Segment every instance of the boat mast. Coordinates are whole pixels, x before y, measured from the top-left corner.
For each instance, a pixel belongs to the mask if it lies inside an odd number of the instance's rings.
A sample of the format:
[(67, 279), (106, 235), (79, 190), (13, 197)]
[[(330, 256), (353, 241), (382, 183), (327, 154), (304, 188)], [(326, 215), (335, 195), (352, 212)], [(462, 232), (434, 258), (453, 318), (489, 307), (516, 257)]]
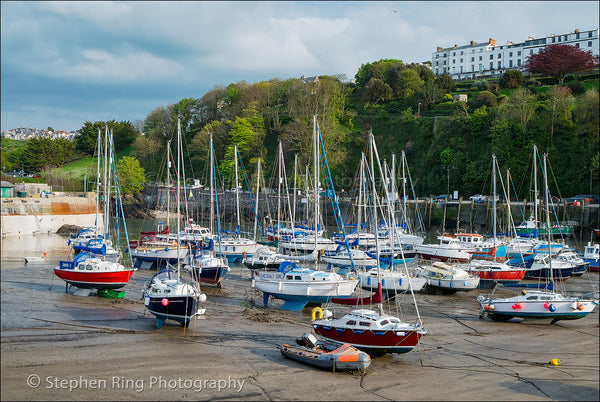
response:
[(277, 237), (279, 240), (280, 236), (281, 216), (281, 195), (282, 173), (282, 166), (283, 162), (282, 157), (282, 144), (280, 140), (278, 150), (278, 157), (279, 161), (278, 168), (278, 192), (277, 223)]
[[(496, 199), (496, 156), (494, 153), (492, 156), (493, 161), (492, 165), (493, 180), (492, 178), (493, 188), (492, 202), (493, 210), (493, 247), (496, 248), (496, 238), (497, 234), (496, 229), (497, 222)], [(496, 262), (496, 252), (494, 252), (494, 262)]]
[(236, 207), (237, 227), (236, 231), (239, 239), (241, 237), (240, 216), (239, 195), (238, 172), (238, 157), (237, 144), (235, 144), (234, 147), (234, 152), (235, 174), (235, 181), (236, 203)]
[(533, 164), (534, 172), (533, 170), (534, 184), (534, 233), (537, 238), (537, 233), (538, 210), (538, 199), (537, 176), (537, 148), (535, 144), (533, 144)]
[[(256, 203), (257, 207), (256, 210), (258, 214), (259, 189), (260, 181), (259, 182), (260, 176), (260, 175), (261, 158), (259, 156), (258, 161), (257, 173), (256, 194)], [(253, 240), (256, 241), (257, 227), (258, 218), (257, 217), (254, 221), (254, 236)]]
[(297, 183), (297, 154), (295, 154), (294, 157), (294, 185), (293, 189), (294, 189), (293, 203), (292, 220), (291, 225), (292, 233), (296, 232), (295, 231), (295, 218), (296, 212), (297, 198), (296, 200), (297, 195), (297, 191), (296, 187)]
[(177, 271), (178, 281), (180, 281), (180, 268), (181, 262), (179, 257), (180, 237), (180, 180), (179, 176), (181, 169), (180, 163), (181, 159), (181, 130), (180, 119), (178, 115), (177, 124), (177, 157), (176, 174), (175, 176), (177, 181), (176, 190), (177, 216), (176, 214), (177, 228), (177, 244), (176, 248), (177, 258)]
[(546, 165), (547, 155), (546, 152), (543, 156), (543, 172), (545, 195), (546, 222), (548, 242), (548, 255), (550, 275), (550, 283), (553, 285), (554, 280), (553, 279), (552, 260), (551, 251), (551, 242), (552, 244), (550, 225), (549, 203), (548, 194), (547, 171)]
[(212, 236), (214, 233), (214, 189), (213, 183), (214, 177), (214, 170), (213, 165), (214, 161), (213, 148), (213, 137), (211, 131), (210, 136), (209, 160), (210, 166), (210, 171), (209, 175), (210, 185), (210, 232)]
[[(314, 154), (314, 185), (315, 203), (314, 208), (315, 230), (314, 242), (315, 250), (319, 251), (317, 246), (317, 242), (319, 222), (319, 160), (319, 156), (317, 140), (316, 131), (316, 115), (313, 115), (313, 132)], [(319, 258), (315, 258), (315, 267), (317, 267), (318, 259)]]
[(104, 207), (103, 226), (104, 224), (103, 232), (106, 234), (108, 227), (108, 221), (109, 203), (110, 199), (108, 195), (108, 177), (107, 179), (108, 171), (108, 127), (105, 123), (105, 136), (104, 140), (105, 144), (104, 151), (104, 195)]
[[(377, 212), (376, 191), (374, 173), (373, 148), (374, 136), (373, 138), (372, 130), (369, 130), (369, 142), (370, 164), (371, 176), (372, 192), (372, 196), (373, 204), (372, 209), (373, 225), (375, 237), (377, 272), (378, 281), (381, 281), (380, 274), (380, 254), (378, 237)], [(381, 302), (379, 302), (378, 305), (380, 315), (383, 315), (383, 306)]]
[(96, 192), (96, 213), (95, 226), (96, 234), (99, 234), (98, 225), (99, 210), (100, 202), (100, 166), (101, 154), (100, 156), (101, 148), (101, 130), (102, 129), (98, 128), (97, 149), (97, 169)]

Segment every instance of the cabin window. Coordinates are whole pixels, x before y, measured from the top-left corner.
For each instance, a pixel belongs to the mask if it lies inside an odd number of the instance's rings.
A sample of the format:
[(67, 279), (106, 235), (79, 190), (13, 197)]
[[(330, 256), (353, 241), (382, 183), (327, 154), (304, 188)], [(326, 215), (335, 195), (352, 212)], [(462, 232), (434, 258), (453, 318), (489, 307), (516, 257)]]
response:
[(89, 265), (86, 265), (86, 270), (93, 270), (93, 266)]
[(350, 320), (346, 322), (346, 325), (356, 325), (356, 321), (352, 320)]
[(382, 326), (388, 324), (389, 322), (388, 320), (384, 320), (380, 322), (380, 326), (381, 324)]
[(293, 275), (287, 275), (286, 278), (288, 280), (293, 280)]
[(369, 322), (359, 322), (359, 325), (362, 326), (371, 326), (371, 323)]
[(531, 296), (527, 297), (527, 300), (537, 300), (538, 298), (538, 296)]
[(299, 275), (297, 275), (293, 278), (296, 280), (301, 280), (301, 276)]
[(395, 323), (400, 323), (400, 320), (396, 319), (390, 319), (390, 322)]

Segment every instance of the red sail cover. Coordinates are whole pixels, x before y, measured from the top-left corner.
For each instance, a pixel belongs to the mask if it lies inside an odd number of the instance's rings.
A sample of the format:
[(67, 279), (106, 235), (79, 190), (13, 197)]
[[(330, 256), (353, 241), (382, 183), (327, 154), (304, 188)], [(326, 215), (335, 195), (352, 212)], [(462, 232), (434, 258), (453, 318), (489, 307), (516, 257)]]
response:
[(382, 286), (380, 281), (378, 287), (376, 293), (370, 296), (362, 298), (333, 298), (330, 300), (334, 303), (348, 305), (374, 304), (380, 303), (383, 301), (382, 294)]

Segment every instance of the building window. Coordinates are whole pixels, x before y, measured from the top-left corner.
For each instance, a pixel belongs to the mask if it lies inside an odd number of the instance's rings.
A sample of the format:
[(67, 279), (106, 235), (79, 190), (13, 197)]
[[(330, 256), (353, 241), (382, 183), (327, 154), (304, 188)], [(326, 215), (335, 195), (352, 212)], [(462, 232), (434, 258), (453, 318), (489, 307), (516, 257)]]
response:
[(454, 59), (453, 58), (452, 63), (455, 64), (456, 60)]
[(521, 56), (521, 51), (518, 51), (517, 54), (519, 56)]
[(463, 55), (463, 51), (462, 52), (461, 50), (460, 55)]
[(576, 33), (576, 39), (580, 39), (580, 33), (578, 33), (580, 32)]
[(552, 37), (552, 43), (555, 43), (556, 39), (555, 37)]
[(474, 69), (474, 65), (471, 65), (471, 72), (472, 72), (476, 71)]
[(509, 68), (512, 68), (513, 66), (513, 60), (509, 60)]
[(471, 62), (474, 62), (474, 57), (471, 57)]
[(493, 54), (490, 54), (489, 59), (492, 60), (493, 58)]
[(460, 66), (460, 72), (463, 73), (463, 66)]
[(490, 62), (489, 65), (490, 70), (494, 69), (493, 68), (493, 62)]
[(462, 63), (463, 62), (463, 58), (460, 58), (460, 62)]
[(592, 47), (592, 41), (589, 41), (588, 43), (588, 47)]
[(591, 31), (589, 33), (588, 31), (588, 36), (590, 39), (593, 35), (592, 36), (592, 31)]
[(513, 52), (509, 52), (509, 57), (512, 57), (513, 56)]
[(498, 61), (497, 64), (497, 68), (500, 69), (501, 67), (501, 61)]
[(530, 49), (529, 54), (533, 54), (533, 49)]
[(517, 65), (520, 66), (521, 66), (521, 59), (518, 59), (517, 61)]
[(561, 42), (561, 36), (558, 37), (558, 42)]
[(483, 48), (480, 48), (480, 52), (483, 52)]
[(482, 61), (482, 56), (479, 56), (479, 61)]
[(500, 52), (497, 56), (497, 58), (501, 58), (501, 54)]
[(575, 44), (576, 48), (579, 48), (580, 47), (579, 43), (577, 43)]
[(453, 56), (456, 56), (456, 52), (453, 52)]

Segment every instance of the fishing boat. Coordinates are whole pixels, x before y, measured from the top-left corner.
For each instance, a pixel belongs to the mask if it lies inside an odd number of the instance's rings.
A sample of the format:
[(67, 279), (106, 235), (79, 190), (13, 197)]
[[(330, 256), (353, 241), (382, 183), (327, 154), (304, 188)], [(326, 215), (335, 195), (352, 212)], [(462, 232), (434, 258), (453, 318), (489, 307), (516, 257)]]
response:
[[(206, 309), (200, 308), (200, 303), (206, 301), (206, 295), (201, 292), (199, 284), (192, 278), (186, 279), (181, 276), (181, 260), (177, 259), (176, 269), (171, 269), (168, 263), (168, 269), (160, 271), (151, 278), (144, 293), (144, 304), (148, 311), (156, 317), (155, 326), (160, 330), (167, 319), (173, 320), (185, 327), (189, 325), (191, 319), (198, 315), (203, 315)], [(176, 201), (177, 209), (177, 234), (179, 235), (180, 222), (179, 215), (180, 209), (181, 181), (180, 176), (182, 161), (181, 125), (179, 117), (177, 123), (177, 164), (176, 169), (177, 181)], [(181, 241), (177, 241), (178, 246)]]
[(575, 265), (575, 267), (570, 276), (581, 276), (588, 270), (590, 263), (582, 259), (577, 252), (573, 251), (564, 251), (553, 257), (556, 262), (565, 261)]
[(447, 293), (453, 293), (459, 291), (471, 291), (477, 288), (480, 282), (480, 277), (470, 274), (458, 265), (440, 262), (435, 262), (430, 265), (421, 264), (415, 268), (415, 276), (427, 279), (427, 287), (441, 290)]
[(523, 237), (544, 237), (550, 235), (565, 239), (567, 239), (573, 235), (573, 228), (569, 226), (561, 224), (547, 225), (538, 221), (532, 216), (527, 220), (518, 225), (515, 229), (517, 235)]
[(466, 265), (464, 269), (479, 276), (480, 280), (480, 287), (490, 287), (495, 283), (519, 283), (524, 278), (526, 270), (525, 268), (512, 266), (502, 262), (489, 261), (483, 260), (475, 259)]
[(88, 253), (79, 253), (73, 261), (59, 261), (59, 266), (54, 268), (55, 275), (69, 284), (78, 288), (93, 289), (117, 289), (121, 288), (127, 284), (136, 270), (135, 268), (127, 268), (123, 265), (119, 263), (105, 260), (99, 257), (95, 257)]
[(296, 340), (297, 345), (284, 344), (280, 349), (282, 355), (290, 359), (294, 360), (322, 369), (332, 372), (339, 371), (358, 371), (365, 372), (370, 365), (371, 359), (369, 355), (348, 344), (341, 345), (324, 342), (317, 340), (311, 333), (306, 333), (300, 338)]
[(415, 250), (422, 259), (436, 261), (469, 262), (473, 256), (463, 249), (456, 238), (446, 235), (442, 235), (437, 237), (439, 241), (439, 244), (423, 244), (415, 246)]
[[(569, 296), (554, 291), (553, 261), (548, 252), (548, 282), (546, 286), (548, 290), (523, 290), (520, 295), (504, 298), (494, 298), (495, 288), (489, 296), (480, 295), (477, 299), (480, 306), (480, 319), (487, 315), (490, 319), (498, 321), (507, 321), (515, 317), (519, 318), (537, 320), (547, 320), (551, 323), (555, 323), (560, 320), (569, 320), (582, 318), (590, 314), (598, 303), (597, 299), (592, 300), (581, 296)], [(547, 180), (546, 159), (548, 155), (544, 155), (543, 162), (545, 197), (545, 206), (549, 205), (549, 194)], [(550, 221), (549, 211), (547, 206), (546, 211), (546, 222)], [(551, 241), (550, 235), (547, 242)]]
[(552, 277), (556, 280), (568, 280), (576, 268), (576, 265), (568, 261), (560, 261), (555, 259), (549, 254), (535, 254), (533, 263), (530, 268), (526, 269), (525, 273), (525, 277), (531, 279), (543, 279)]
[(600, 257), (600, 244), (596, 243), (592, 244), (592, 242), (588, 242), (588, 245), (584, 249), (583, 257), (582, 257), (585, 262), (589, 262), (589, 270), (591, 271), (598, 272), (600, 269), (599, 261)]
[[(373, 295), (361, 298), (332, 298), (333, 303), (356, 306), (354, 310), (338, 318), (329, 310), (313, 309), (312, 323), (314, 332), (327, 341), (342, 344), (347, 343), (375, 355), (381, 355), (387, 353), (405, 353), (414, 349), (426, 332), (422, 326), (410, 280), (408, 280), (409, 287), (417, 314), (416, 323), (403, 322), (400, 318), (383, 313), (381, 276), (377, 275), (378, 281), (377, 291)], [(369, 135), (370, 160), (371, 172), (374, 172), (374, 154), (376, 150), (372, 131)], [(373, 210), (377, 211), (377, 201), (374, 175), (371, 178)], [(375, 303), (378, 307), (378, 311), (358, 307)], [(378, 274), (382, 271), (379, 263), (376, 269)], [(373, 226), (377, 240), (378, 234), (376, 225)], [(376, 221), (376, 212), (372, 216)], [(386, 199), (390, 201), (389, 193)]]

